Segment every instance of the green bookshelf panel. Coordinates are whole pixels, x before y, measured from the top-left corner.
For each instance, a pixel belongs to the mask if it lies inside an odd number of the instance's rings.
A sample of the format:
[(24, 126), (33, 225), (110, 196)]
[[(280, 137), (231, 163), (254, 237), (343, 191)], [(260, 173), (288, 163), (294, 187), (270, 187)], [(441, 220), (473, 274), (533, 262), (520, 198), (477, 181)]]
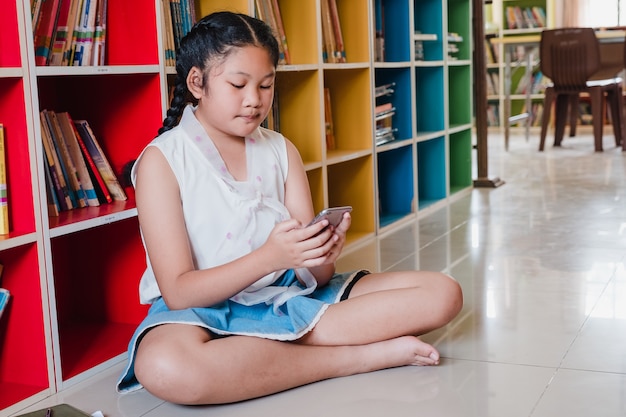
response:
[(461, 66), (453, 66), (449, 67), (449, 73), (448, 78), (449, 86), (448, 90), (449, 94), (449, 127), (453, 128), (460, 125), (465, 125), (471, 123), (472, 119), (472, 98), (471, 94), (472, 90), (472, 73), (470, 64)]
[(453, 194), (472, 185), (472, 131), (468, 129), (450, 135), (449, 144), (449, 150), (450, 194)]
[(448, 0), (448, 32), (455, 33), (462, 37), (462, 42), (455, 42), (455, 44), (458, 48), (458, 52), (454, 55), (461, 60), (468, 60), (472, 59), (471, 40), (472, 33), (470, 26), (471, 20), (467, 17), (471, 15), (470, 10), (470, 2), (466, 0)]
[(445, 126), (444, 115), (444, 67), (419, 67), (415, 68), (416, 88), (416, 115), (415, 113), (417, 131), (418, 135), (433, 132), (443, 131)]
[(446, 197), (446, 168), (445, 145), (445, 137), (436, 137), (438, 138), (422, 141), (417, 144), (418, 193), (418, 206), (421, 210), (443, 199)]
[(378, 153), (378, 182), (379, 222), (380, 228), (388, 225), (413, 212), (414, 212), (414, 196), (413, 167), (414, 163), (413, 150), (412, 146), (405, 146), (403, 147)]

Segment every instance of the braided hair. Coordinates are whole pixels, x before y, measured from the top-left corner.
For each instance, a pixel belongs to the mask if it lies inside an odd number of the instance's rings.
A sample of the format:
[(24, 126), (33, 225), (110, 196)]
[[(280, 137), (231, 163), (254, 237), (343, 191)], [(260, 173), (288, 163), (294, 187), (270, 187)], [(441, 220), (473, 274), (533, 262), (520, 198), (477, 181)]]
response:
[(193, 97), (187, 87), (187, 76), (192, 68), (196, 67), (203, 72), (203, 85), (205, 84), (207, 75), (212, 67), (224, 61), (235, 47), (254, 46), (261, 47), (267, 50), (275, 67), (278, 65), (279, 51), (277, 41), (270, 27), (262, 21), (244, 14), (223, 11), (213, 13), (200, 19), (181, 40), (179, 48), (176, 53), (176, 75), (174, 91), (168, 111), (162, 127), (158, 131), (159, 135), (173, 128), (178, 124), (184, 109), (188, 103), (197, 104), (197, 100)]

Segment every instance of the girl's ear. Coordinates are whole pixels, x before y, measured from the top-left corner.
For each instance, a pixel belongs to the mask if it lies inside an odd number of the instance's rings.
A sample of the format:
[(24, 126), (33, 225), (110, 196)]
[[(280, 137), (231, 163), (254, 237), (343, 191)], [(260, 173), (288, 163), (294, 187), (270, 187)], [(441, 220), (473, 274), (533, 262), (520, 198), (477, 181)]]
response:
[(203, 75), (202, 71), (198, 68), (194, 66), (189, 72), (186, 81), (188, 89), (194, 97), (194, 98), (198, 100), (202, 97), (203, 91)]

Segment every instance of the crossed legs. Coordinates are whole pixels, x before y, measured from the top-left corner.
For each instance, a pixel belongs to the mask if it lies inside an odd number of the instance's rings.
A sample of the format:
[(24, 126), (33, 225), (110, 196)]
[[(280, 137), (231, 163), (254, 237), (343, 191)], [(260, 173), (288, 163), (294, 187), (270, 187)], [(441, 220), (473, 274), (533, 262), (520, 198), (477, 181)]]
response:
[(363, 277), (353, 288), (347, 300), (329, 307), (314, 329), (296, 342), (283, 342), (244, 336), (236, 336), (214, 339), (203, 329), (191, 325), (169, 324), (160, 326), (148, 332), (139, 345), (134, 368), (138, 379), (147, 390), (158, 397), (171, 402), (186, 404), (205, 404), (234, 402), (266, 395), (325, 379), (407, 365), (434, 365), (439, 363), (439, 354), (433, 346), (421, 341), (415, 336), (443, 326), (453, 319), (463, 306), (460, 286), (450, 277), (440, 273), (411, 271), (373, 274)]

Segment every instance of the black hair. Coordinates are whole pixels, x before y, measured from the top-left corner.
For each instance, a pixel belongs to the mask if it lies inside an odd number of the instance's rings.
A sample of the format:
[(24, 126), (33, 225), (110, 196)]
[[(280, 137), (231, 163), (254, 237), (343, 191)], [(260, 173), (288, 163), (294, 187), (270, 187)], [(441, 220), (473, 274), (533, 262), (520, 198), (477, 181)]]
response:
[(223, 11), (213, 13), (200, 19), (181, 40), (180, 45), (176, 53), (176, 76), (175, 85), (169, 109), (161, 127), (157, 133), (161, 134), (177, 125), (184, 109), (188, 103), (197, 104), (197, 100), (192, 96), (187, 87), (187, 77), (191, 68), (196, 67), (203, 72), (203, 85), (205, 85), (207, 75), (212, 66), (221, 63), (235, 47), (254, 46), (265, 48), (269, 54), (275, 68), (278, 64), (279, 54), (278, 43), (270, 26), (260, 20), (244, 14)]

